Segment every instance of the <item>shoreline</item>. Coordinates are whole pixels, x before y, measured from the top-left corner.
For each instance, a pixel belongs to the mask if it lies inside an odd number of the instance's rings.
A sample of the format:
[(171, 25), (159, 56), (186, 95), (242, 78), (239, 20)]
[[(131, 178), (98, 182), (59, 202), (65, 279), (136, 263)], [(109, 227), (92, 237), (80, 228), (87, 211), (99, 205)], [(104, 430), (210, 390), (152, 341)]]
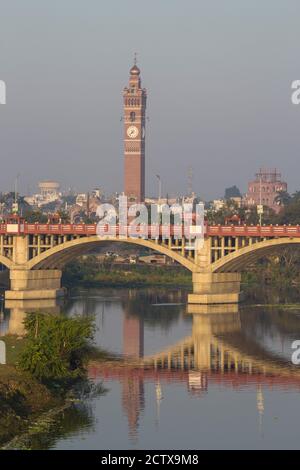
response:
[(61, 398), (55, 395), (44, 385), (32, 378), (29, 374), (18, 371), (16, 367), (10, 365), (8, 366), (0, 366), (0, 395), (1, 399), (0, 410), (0, 445), (1, 447), (12, 438), (21, 433), (42, 413), (47, 412), (51, 408), (59, 405)]

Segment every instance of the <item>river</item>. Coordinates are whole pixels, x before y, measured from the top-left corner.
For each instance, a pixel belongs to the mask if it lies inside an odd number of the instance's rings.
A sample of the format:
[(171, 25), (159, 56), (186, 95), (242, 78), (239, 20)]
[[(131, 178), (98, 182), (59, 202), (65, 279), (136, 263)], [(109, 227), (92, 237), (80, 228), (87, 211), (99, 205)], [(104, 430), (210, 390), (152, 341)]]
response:
[[(248, 305), (213, 308), (186, 308), (186, 292), (178, 290), (152, 289), (106, 289), (82, 290), (75, 293), (63, 305), (41, 304), (40, 308), (45, 311), (60, 311), (69, 316), (93, 314), (97, 325), (95, 344), (110, 353), (141, 363), (139, 367), (118, 364), (93, 362), (88, 369), (89, 380), (101, 389), (100, 393), (82, 393), (81, 399), (73, 403), (71, 407), (54, 419), (46, 428), (32, 434), (29, 448), (37, 449), (258, 449), (299, 448), (298, 430), (300, 419), (300, 367), (291, 364), (292, 342), (300, 338), (300, 306), (274, 307)], [(0, 334), (10, 333), (22, 335), (24, 312), (33, 308), (14, 304), (0, 314)]]

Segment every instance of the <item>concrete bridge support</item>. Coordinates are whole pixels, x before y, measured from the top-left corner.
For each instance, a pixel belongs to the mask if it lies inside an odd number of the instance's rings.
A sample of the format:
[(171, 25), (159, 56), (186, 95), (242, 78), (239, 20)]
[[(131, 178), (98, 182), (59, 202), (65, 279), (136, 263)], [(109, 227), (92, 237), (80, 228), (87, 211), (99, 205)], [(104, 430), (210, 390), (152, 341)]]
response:
[(53, 299), (62, 296), (66, 292), (61, 287), (61, 278), (62, 272), (59, 270), (29, 270), (18, 267), (18, 268), (10, 270), (10, 290), (5, 292), (5, 300), (14, 300)]
[(64, 294), (64, 291), (61, 287), (61, 279), (62, 271), (55, 269), (30, 269), (27, 265), (29, 258), (29, 239), (25, 236), (16, 236), (13, 240), (14, 246), (12, 264), (10, 267), (10, 290), (5, 291), (5, 300), (12, 300), (54, 299)]
[(193, 288), (193, 293), (188, 295), (188, 304), (233, 304), (238, 303), (241, 299), (240, 289), (241, 277), (241, 273), (223, 273), (201, 272), (196, 272), (192, 274)]

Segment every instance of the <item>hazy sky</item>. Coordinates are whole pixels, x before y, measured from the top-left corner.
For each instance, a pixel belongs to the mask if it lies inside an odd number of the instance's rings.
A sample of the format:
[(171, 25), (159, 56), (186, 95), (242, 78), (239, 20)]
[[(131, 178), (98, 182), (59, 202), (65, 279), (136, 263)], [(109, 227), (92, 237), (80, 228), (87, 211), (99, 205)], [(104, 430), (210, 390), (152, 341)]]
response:
[(225, 187), (236, 184), (245, 192), (246, 183), (261, 165), (280, 168), (292, 191), (299, 187), (300, 107), (291, 104), (291, 81), (300, 78), (300, 4), (299, 0), (82, 0), (0, 0), (0, 79), (7, 83), (7, 105), (0, 105), (0, 155), (1, 161), (0, 190), (11, 190), (16, 173), (20, 173), (21, 191), (34, 190), (39, 179), (55, 178), (64, 186), (84, 190), (100, 185), (107, 193), (123, 190), (122, 91), (127, 82), (134, 51), (138, 53), (143, 85), (148, 89), (148, 115), (146, 151), (147, 195), (157, 194), (156, 173), (162, 174), (163, 193), (186, 192), (188, 185), (188, 168), (193, 167), (193, 189), (205, 199), (222, 196)]

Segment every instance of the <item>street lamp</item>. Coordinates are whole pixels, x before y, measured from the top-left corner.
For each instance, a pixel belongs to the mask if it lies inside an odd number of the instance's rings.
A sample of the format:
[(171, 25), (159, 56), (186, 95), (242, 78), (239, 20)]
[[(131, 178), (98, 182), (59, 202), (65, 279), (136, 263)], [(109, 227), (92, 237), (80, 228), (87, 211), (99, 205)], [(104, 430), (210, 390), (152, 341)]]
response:
[(14, 185), (14, 201), (12, 205), (12, 213), (14, 214), (18, 214), (19, 209), (18, 204), (18, 188), (19, 174), (17, 174)]

